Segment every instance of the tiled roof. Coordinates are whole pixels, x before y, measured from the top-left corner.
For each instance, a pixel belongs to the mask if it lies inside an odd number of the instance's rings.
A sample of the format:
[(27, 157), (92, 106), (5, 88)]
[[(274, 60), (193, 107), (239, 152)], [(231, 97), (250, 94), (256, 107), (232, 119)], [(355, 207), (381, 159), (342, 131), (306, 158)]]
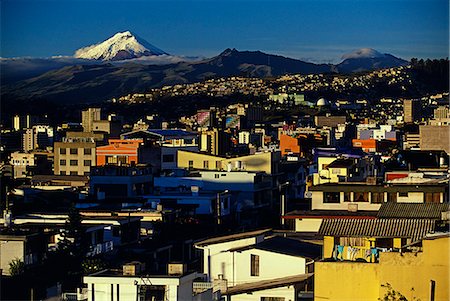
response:
[(441, 219), (441, 212), (450, 211), (450, 204), (446, 203), (408, 203), (386, 202), (388, 203), (383, 203), (378, 212), (377, 218), (404, 218), (427, 219)]
[(353, 212), (346, 210), (295, 210), (287, 213), (283, 218), (287, 219), (306, 218), (376, 218), (378, 212), (374, 211), (368, 211), (360, 210)]
[(422, 239), (425, 235), (434, 231), (435, 227), (435, 221), (430, 219), (324, 219), (319, 229), (318, 233), (325, 236), (337, 236), (360, 237), (374, 237), (397, 238), (412, 238), (413, 241)]

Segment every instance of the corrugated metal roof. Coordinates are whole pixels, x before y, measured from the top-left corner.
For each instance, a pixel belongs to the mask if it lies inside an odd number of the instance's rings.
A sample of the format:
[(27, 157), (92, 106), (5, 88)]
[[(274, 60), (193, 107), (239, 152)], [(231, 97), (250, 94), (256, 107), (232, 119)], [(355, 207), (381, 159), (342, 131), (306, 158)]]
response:
[(260, 235), (265, 234), (271, 231), (271, 229), (264, 229), (262, 230), (258, 230), (247, 232), (239, 233), (223, 236), (210, 238), (196, 242), (195, 246), (201, 247), (214, 244), (227, 242), (251, 237), (255, 237)]
[(222, 294), (229, 295), (234, 295), (246, 293), (250, 293), (255, 291), (259, 291), (268, 289), (290, 285), (303, 282), (313, 277), (314, 273), (309, 273), (307, 274), (301, 274), (293, 276), (289, 276), (281, 278), (278, 278), (247, 283), (242, 284), (227, 288), (227, 291)]
[(432, 233), (435, 228), (435, 221), (430, 219), (324, 219), (321, 225), (318, 233), (325, 236), (363, 237), (374, 237), (397, 238), (410, 238), (413, 240), (420, 240), (428, 233)]
[(450, 211), (450, 204), (446, 203), (406, 203), (388, 202), (382, 204), (378, 212), (377, 217), (380, 218), (404, 218), (427, 219), (441, 219), (441, 212)]

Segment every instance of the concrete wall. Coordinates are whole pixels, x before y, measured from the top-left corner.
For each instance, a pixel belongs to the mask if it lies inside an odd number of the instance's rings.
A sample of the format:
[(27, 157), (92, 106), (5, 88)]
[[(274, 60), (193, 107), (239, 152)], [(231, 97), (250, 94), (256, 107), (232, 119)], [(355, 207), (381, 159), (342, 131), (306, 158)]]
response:
[(324, 203), (324, 195), (323, 191), (312, 191), (312, 210), (322, 209), (325, 210), (348, 210), (348, 204), (358, 204), (358, 210), (367, 210), (378, 211), (381, 206), (381, 203), (371, 203), (371, 194), (369, 193), (369, 202), (344, 202), (343, 199), (344, 198), (343, 193), (340, 193), (340, 203)]
[[(303, 274), (306, 272), (306, 260), (301, 257), (282, 254), (257, 249), (253, 249), (238, 251), (226, 251), (230, 249), (255, 244), (255, 239), (243, 239), (237, 241), (220, 244), (212, 246), (208, 249), (204, 249), (204, 273), (209, 274), (211, 280), (218, 279), (220, 274), (222, 278), (227, 280), (227, 285), (232, 286), (247, 283)], [(251, 255), (259, 255), (259, 276), (251, 276)]]
[(262, 297), (273, 297), (284, 298), (285, 301), (293, 301), (297, 300), (295, 296), (295, 290), (294, 286), (286, 286), (282, 287), (264, 290), (248, 293), (239, 294), (227, 297), (227, 301), (260, 301)]
[[(108, 301), (131, 300), (137, 300), (137, 285), (146, 285), (165, 286), (166, 294), (165, 292), (166, 300), (171, 301), (192, 301), (192, 284), (196, 274), (194, 273), (180, 278), (174, 277), (151, 277), (147, 278), (123, 276), (110, 277), (92, 276), (88, 276), (84, 277), (83, 282), (87, 284), (88, 292), (88, 301), (94, 301), (92, 297), (92, 284), (94, 284), (95, 301)], [(119, 287), (119, 300), (117, 300), (117, 284)], [(114, 297), (111, 300), (111, 295)], [(111, 294), (111, 288), (113, 290)]]
[(0, 242), (0, 267), (4, 275), (10, 275), (9, 271), (10, 271), (9, 263), (14, 259), (19, 259), (24, 262), (25, 260), (24, 256), (25, 256), (25, 241), (16, 241), (10, 240), (8, 241), (4, 240)]
[(419, 127), (420, 139), (420, 150), (444, 150), (448, 154), (450, 154), (450, 125), (439, 126), (427, 125), (423, 125)]
[(322, 222), (322, 218), (306, 218), (302, 219), (299, 218), (295, 219), (295, 231), (298, 232), (318, 232), (319, 229)]
[[(70, 143), (62, 142), (56, 142), (54, 145), (55, 149), (54, 162), (54, 174), (59, 175), (64, 174), (69, 175), (73, 172), (76, 172), (77, 175), (83, 175), (90, 172), (90, 167), (96, 165), (96, 147), (95, 143), (91, 142), (74, 142)], [(77, 154), (70, 154), (70, 149), (72, 148), (78, 150)], [(71, 166), (70, 163), (71, 160), (77, 160), (77, 165)], [(89, 166), (84, 166), (84, 160), (89, 160), (91, 161)], [(90, 149), (91, 154), (84, 154), (84, 149)], [(60, 149), (66, 149), (66, 154), (61, 154)], [(60, 160), (66, 160), (65, 165), (60, 165)]]
[[(257, 249), (252, 249), (240, 252), (235, 252), (234, 269), (235, 280), (231, 279), (228, 279), (228, 286), (238, 285), (244, 283), (254, 282), (303, 274), (306, 272), (306, 262), (305, 258), (276, 253)], [(259, 255), (259, 276), (251, 276), (251, 255)]]
[(314, 300), (337, 300), (346, 301), (361, 300), (359, 301), (367, 300), (376, 301), (379, 296), (378, 282), (379, 268), (377, 264), (362, 263), (354, 262), (315, 262), (314, 291)]

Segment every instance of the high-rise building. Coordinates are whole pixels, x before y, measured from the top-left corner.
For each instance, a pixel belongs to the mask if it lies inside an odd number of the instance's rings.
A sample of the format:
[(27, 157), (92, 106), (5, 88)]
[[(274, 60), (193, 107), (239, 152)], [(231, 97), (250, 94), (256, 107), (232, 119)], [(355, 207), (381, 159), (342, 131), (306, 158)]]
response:
[(216, 129), (205, 131), (200, 132), (199, 137), (199, 148), (200, 152), (208, 153), (214, 155), (222, 156), (226, 154), (230, 149), (231, 145), (230, 138), (230, 134), (223, 131), (220, 131)]
[(86, 110), (82, 111), (82, 121), (83, 131), (87, 132), (91, 132), (94, 131), (94, 121), (97, 121), (101, 120), (101, 109), (99, 108), (89, 108)]
[(420, 100), (416, 99), (412, 99), (410, 100), (404, 100), (404, 122), (407, 123), (412, 123), (416, 121), (419, 121), (421, 117), (421, 105)]
[(26, 152), (30, 151), (34, 149), (44, 149), (49, 146), (53, 146), (53, 139), (54, 133), (52, 127), (45, 125), (37, 125), (25, 130), (22, 137), (22, 146), (24, 151)]
[(448, 106), (439, 106), (438, 108), (434, 109), (434, 118), (437, 119), (445, 119), (450, 118), (450, 111)]
[(28, 115), (15, 115), (13, 118), (13, 127), (15, 131), (19, 131), (25, 129), (30, 128), (34, 125), (38, 123), (38, 117), (30, 115), (26, 114)]
[(104, 138), (103, 134), (98, 133), (80, 132), (67, 132), (65, 137), (62, 142), (54, 142), (54, 175), (88, 175), (90, 171), (90, 167), (96, 165), (96, 146), (103, 143)]

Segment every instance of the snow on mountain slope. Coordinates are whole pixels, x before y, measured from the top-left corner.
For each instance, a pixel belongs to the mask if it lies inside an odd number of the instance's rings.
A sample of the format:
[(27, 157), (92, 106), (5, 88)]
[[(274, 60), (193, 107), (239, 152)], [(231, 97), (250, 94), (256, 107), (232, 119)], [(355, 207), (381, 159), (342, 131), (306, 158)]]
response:
[(370, 48), (361, 48), (350, 53), (343, 55), (342, 58), (343, 60), (348, 59), (368, 58), (376, 58), (383, 57), (386, 55), (379, 52), (374, 49)]
[(160, 55), (167, 54), (167, 53), (133, 34), (129, 30), (124, 32), (119, 32), (112, 37), (100, 43), (79, 49), (75, 53), (74, 57), (78, 58), (109, 61), (113, 61), (136, 58), (144, 56)]

